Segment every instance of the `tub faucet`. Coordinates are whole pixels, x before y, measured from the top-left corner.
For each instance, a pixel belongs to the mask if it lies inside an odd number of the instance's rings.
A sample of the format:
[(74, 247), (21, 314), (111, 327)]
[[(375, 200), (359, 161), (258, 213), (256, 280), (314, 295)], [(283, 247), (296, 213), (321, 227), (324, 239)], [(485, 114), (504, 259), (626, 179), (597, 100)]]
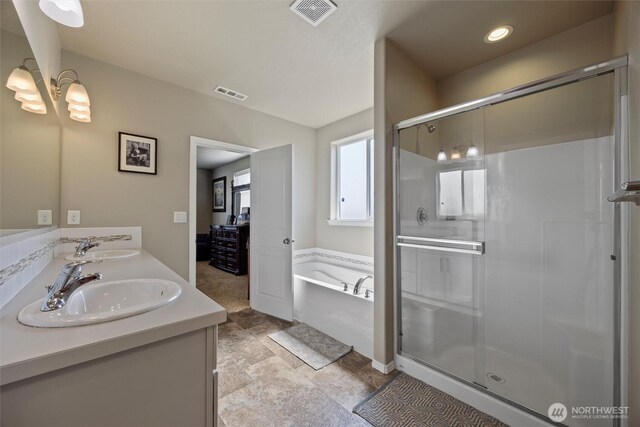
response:
[(103, 261), (99, 260), (82, 260), (69, 263), (62, 267), (53, 285), (47, 286), (48, 294), (42, 303), (40, 311), (47, 312), (62, 308), (66, 303), (71, 295), (81, 286), (95, 280), (100, 280), (102, 277), (101, 273), (93, 273), (81, 276), (83, 264)]
[(373, 278), (373, 276), (369, 275), (365, 275), (367, 276), (364, 276), (359, 279), (358, 280), (354, 286), (353, 293), (355, 295), (359, 294), (362, 284), (365, 280), (369, 278)]
[(76, 248), (75, 257), (78, 258), (83, 258), (88, 250), (89, 250), (100, 245), (100, 243), (98, 242), (93, 242), (91, 238), (85, 238), (81, 240), (79, 244)]

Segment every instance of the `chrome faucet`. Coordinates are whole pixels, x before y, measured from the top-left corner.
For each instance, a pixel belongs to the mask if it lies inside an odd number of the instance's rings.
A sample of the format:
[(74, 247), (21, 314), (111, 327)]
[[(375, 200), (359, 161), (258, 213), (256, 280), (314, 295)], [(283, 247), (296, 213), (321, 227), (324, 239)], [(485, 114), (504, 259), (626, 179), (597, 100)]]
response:
[(367, 276), (364, 276), (359, 279), (358, 280), (354, 286), (353, 293), (355, 295), (359, 294), (361, 286), (366, 279), (373, 278), (373, 276), (369, 275), (365, 275)]
[(69, 263), (62, 267), (54, 284), (47, 287), (48, 293), (47, 297), (43, 301), (39, 311), (48, 312), (62, 308), (66, 303), (71, 295), (81, 286), (93, 281), (102, 279), (101, 273), (93, 273), (81, 276), (83, 264), (103, 261), (99, 260), (82, 260)]
[(89, 250), (100, 245), (100, 243), (98, 242), (93, 242), (91, 238), (86, 238), (81, 240), (79, 244), (76, 248), (76, 251), (74, 256), (77, 258), (83, 258), (88, 250)]

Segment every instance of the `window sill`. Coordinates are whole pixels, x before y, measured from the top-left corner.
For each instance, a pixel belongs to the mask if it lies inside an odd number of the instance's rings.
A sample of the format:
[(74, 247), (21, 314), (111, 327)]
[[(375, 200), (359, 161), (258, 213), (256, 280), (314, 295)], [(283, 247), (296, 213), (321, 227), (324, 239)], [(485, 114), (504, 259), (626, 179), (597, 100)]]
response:
[(328, 219), (327, 222), (329, 225), (338, 226), (342, 226), (365, 227), (373, 227), (374, 223), (373, 219), (365, 220), (355, 220), (333, 219)]

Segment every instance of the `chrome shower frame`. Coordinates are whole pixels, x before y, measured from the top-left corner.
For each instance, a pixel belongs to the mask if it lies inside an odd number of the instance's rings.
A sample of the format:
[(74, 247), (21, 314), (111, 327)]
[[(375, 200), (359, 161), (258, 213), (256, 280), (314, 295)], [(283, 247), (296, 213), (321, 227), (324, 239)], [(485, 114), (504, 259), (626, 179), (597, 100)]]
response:
[[(402, 330), (400, 256), (405, 237), (399, 235), (400, 227), (400, 216), (398, 199), (399, 191), (399, 135), (401, 130), (430, 122), (557, 88), (607, 74), (614, 74), (614, 89), (613, 144), (614, 166), (612, 194), (619, 189), (621, 184), (629, 180), (628, 101), (628, 56), (624, 55), (604, 62), (580, 68), (536, 81), (481, 98), (442, 109), (402, 121), (393, 126), (392, 177), (393, 194), (394, 260), (394, 292), (395, 328), (394, 332), (395, 354), (407, 358), (530, 414), (547, 421), (547, 417), (517, 403), (492, 392), (477, 384), (461, 378), (430, 364), (401, 353)], [(613, 267), (614, 299), (614, 379), (613, 402), (614, 406), (628, 406), (628, 379), (625, 374), (628, 370), (628, 308), (627, 304), (629, 293), (629, 203), (614, 203), (613, 245), (614, 269)], [(626, 420), (614, 419), (613, 426), (627, 426)]]

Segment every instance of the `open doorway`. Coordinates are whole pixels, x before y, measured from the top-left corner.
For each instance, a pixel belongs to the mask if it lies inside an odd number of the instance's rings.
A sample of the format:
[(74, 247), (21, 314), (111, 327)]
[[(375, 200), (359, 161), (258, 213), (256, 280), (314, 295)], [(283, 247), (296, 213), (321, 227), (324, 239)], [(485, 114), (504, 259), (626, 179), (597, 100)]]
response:
[(257, 151), (252, 148), (192, 137), (191, 150), (190, 215), (190, 283), (219, 303), (230, 312), (239, 311), (249, 306), (248, 293), (248, 242), (250, 234), (251, 177), (250, 164), (250, 153)]
[[(189, 278), (192, 285), (197, 286), (198, 184), (198, 157), (209, 149), (216, 150), (211, 154), (218, 160), (228, 154), (236, 159), (228, 159), (211, 171), (211, 192), (208, 187), (208, 175), (203, 170), (204, 181), (201, 198), (206, 200), (207, 193), (211, 193), (212, 214), (209, 226), (210, 248), (210, 266), (238, 277), (250, 272), (250, 280), (247, 284), (250, 291), (250, 308), (289, 321), (293, 319), (293, 242), (293, 145), (285, 145), (262, 150), (204, 139), (199, 137), (191, 137), (190, 160), (189, 255)], [(201, 235), (206, 231), (206, 220), (200, 221)], [(203, 207), (201, 217), (208, 218), (207, 208)], [(250, 156), (249, 167), (240, 159)], [(213, 299), (220, 303), (224, 297), (219, 296)], [(223, 174), (222, 166), (230, 166)]]

